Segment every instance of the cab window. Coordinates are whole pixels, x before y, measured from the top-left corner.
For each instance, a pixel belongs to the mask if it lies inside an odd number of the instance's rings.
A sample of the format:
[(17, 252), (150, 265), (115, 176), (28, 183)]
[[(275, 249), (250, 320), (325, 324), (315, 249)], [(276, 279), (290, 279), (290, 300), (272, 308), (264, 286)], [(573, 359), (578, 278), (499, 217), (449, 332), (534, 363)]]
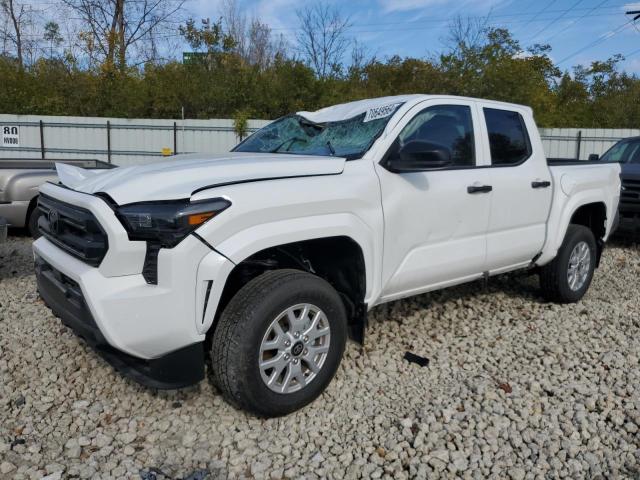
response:
[(414, 141), (426, 142), (440, 146), (449, 151), (452, 160), (451, 167), (470, 167), (475, 166), (474, 138), (472, 117), (470, 107), (461, 105), (440, 105), (427, 108), (419, 113), (407, 124), (398, 137), (398, 147), (401, 148), (408, 143)]
[(492, 165), (504, 166), (515, 165), (522, 163), (531, 155), (532, 151), (524, 120), (520, 114), (513, 111), (488, 108), (483, 108), (488, 132)]

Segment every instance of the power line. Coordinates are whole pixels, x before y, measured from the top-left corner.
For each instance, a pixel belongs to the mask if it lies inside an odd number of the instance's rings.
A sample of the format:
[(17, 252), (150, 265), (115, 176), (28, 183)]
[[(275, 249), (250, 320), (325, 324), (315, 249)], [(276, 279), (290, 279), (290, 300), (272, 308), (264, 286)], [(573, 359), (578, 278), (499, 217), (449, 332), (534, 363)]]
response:
[(549, 23), (546, 25), (531, 37), (531, 40), (534, 40), (536, 38), (543, 32), (563, 18), (566, 14), (567, 12), (572, 10), (584, 0), (577, 0), (570, 9), (566, 12), (562, 13), (556, 17)]
[(548, 9), (550, 7), (557, 1), (555, 0), (551, 0), (544, 8), (537, 13), (536, 13), (532, 19), (523, 26), (523, 28), (527, 26), (532, 22), (537, 19), (540, 14), (545, 13)]
[(628, 54), (624, 55), (625, 60), (640, 53), (640, 49), (636, 49)]
[[(587, 10), (590, 14), (594, 9), (603, 10), (610, 10), (618, 12), (623, 5), (613, 5), (615, 6), (586, 8), (569, 8), (535, 12), (520, 12), (501, 14), (492, 14), (488, 16), (490, 19), (533, 16), (533, 18), (526, 20), (521, 20), (527, 25), (537, 20), (542, 21), (550, 20), (552, 18), (538, 19), (541, 14), (548, 14), (576, 12)], [(440, 23), (444, 21), (450, 20), (454, 17), (450, 15), (446, 17), (436, 17), (422, 20), (418, 20), (409, 22), (405, 21), (392, 21), (368, 23), (362, 23), (354, 24), (353, 27), (367, 26), (403, 25), (401, 26), (434, 23)], [(486, 19), (488, 15), (475, 15), (473, 16), (465, 16), (465, 18), (472, 20), (479, 20)], [(297, 30), (301, 27), (278, 27), (270, 29), (273, 31), (284, 30)], [(552, 0), (552, 3), (556, 1)]]
[(558, 62), (557, 61), (557, 65), (559, 65), (579, 54), (586, 50), (602, 43), (608, 40), (621, 32), (631, 24), (634, 20), (629, 20), (614, 30), (609, 32), (571, 54), (567, 56)]
[[(369, 24), (358, 24), (350, 27), (350, 32), (354, 34), (359, 33), (397, 32), (397, 28), (358, 29), (360, 27), (364, 27)], [(527, 22), (529, 20), (523, 19), (516, 19), (507, 21), (493, 20), (489, 19), (489, 24), (496, 26), (508, 26), (515, 25)], [(620, 15), (616, 13), (617, 14), (601, 14), (583, 15), (580, 17), (575, 17), (571, 16), (565, 18), (569, 19), (589, 17), (617, 17)], [(402, 31), (423, 31), (425, 27), (416, 26), (412, 27), (408, 26), (403, 28)], [(165, 34), (158, 34), (157, 37), (177, 37), (181, 36), (180, 33), (169, 33)], [(38, 34), (26, 34), (22, 36), (36, 38), (42, 36)], [(395, 24), (391, 22), (392, 23), (376, 24), (382, 26), (387, 26), (391, 27)], [(279, 30), (295, 30), (298, 28), (292, 27), (287, 29), (284, 28)], [(540, 22), (549, 20), (548, 18), (536, 20)]]
[(604, 4), (610, 0), (604, 0), (589, 10), (583, 15), (575, 19), (568, 24), (563, 30), (559, 30), (554, 34), (547, 38), (546, 41), (547, 42), (556, 37), (558, 34), (566, 32), (567, 29), (574, 25), (574, 24), (590, 15), (595, 10), (600, 8)]

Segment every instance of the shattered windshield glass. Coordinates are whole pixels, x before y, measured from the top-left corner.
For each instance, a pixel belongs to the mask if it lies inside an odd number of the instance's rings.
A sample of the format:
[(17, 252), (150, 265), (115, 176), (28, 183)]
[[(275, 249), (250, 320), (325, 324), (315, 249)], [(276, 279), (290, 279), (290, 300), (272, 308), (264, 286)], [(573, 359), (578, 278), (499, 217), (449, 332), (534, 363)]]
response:
[(382, 132), (392, 115), (398, 109), (399, 103), (385, 116), (372, 119), (371, 112), (366, 112), (346, 120), (333, 122), (319, 123), (312, 122), (299, 115), (290, 115), (279, 119), (261, 129), (236, 147), (233, 151), (240, 152), (284, 153), (291, 154), (345, 157), (349, 159), (360, 158), (367, 151)]

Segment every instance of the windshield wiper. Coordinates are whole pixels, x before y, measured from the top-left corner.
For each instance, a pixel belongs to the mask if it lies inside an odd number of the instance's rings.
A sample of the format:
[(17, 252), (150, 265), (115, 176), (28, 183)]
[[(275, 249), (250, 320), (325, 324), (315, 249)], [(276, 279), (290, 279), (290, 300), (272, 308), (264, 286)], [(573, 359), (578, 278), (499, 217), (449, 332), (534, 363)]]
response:
[(293, 137), (284, 141), (268, 152), (271, 153), (276, 153), (285, 145), (289, 143), (293, 143), (295, 141), (302, 141), (306, 143), (308, 141), (307, 140), (301, 137)]
[(327, 140), (326, 145), (331, 153), (332, 156), (335, 156), (336, 154), (336, 152), (334, 148), (329, 140)]

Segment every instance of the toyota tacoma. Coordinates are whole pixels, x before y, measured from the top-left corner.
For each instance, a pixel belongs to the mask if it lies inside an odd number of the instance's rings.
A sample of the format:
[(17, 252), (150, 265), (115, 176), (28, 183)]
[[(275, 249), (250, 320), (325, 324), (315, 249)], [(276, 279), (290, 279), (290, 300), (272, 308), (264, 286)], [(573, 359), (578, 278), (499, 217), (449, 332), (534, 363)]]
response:
[(619, 202), (620, 168), (616, 163), (552, 165), (548, 164), (530, 107), (454, 96), (406, 95), (351, 102), (311, 112), (299, 112), (273, 121), (224, 155), (186, 155), (169, 162), (99, 172), (58, 164), (59, 184), (47, 183), (41, 187), (39, 200), (41, 237), (33, 244), (39, 293), (52, 311), (123, 373), (152, 388), (179, 388), (199, 382), (205, 376), (205, 363), (211, 364), (213, 382), (231, 404), (265, 417), (289, 413), (318, 398), (336, 373), (348, 338), (363, 343), (368, 310), (381, 303), (525, 268), (539, 275), (542, 295), (552, 302), (577, 302), (586, 294), (611, 229)]

